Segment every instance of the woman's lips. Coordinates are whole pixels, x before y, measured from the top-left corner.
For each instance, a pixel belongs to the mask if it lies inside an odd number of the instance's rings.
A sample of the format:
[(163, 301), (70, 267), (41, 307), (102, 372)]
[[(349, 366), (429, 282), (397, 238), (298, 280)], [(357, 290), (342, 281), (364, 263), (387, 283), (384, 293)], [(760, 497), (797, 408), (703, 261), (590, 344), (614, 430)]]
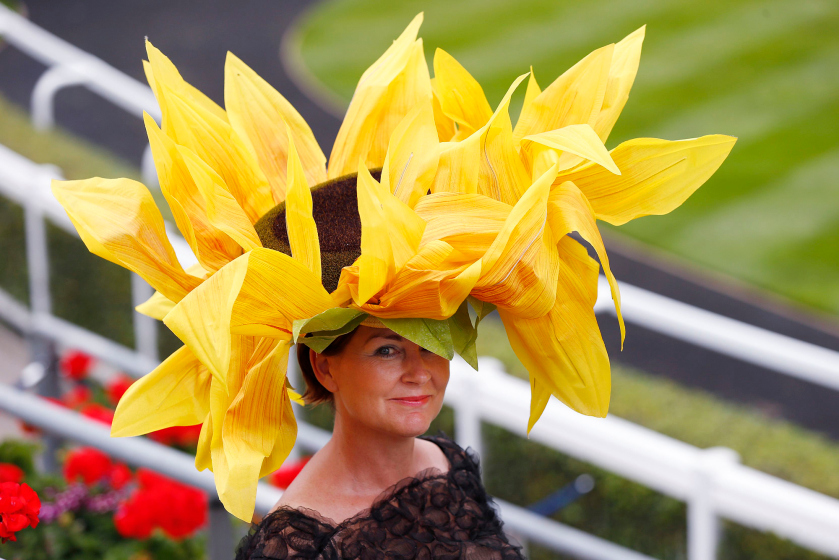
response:
[(421, 406), (428, 402), (431, 396), (432, 395), (425, 395), (421, 396), (411, 397), (395, 398), (391, 400), (401, 404), (408, 406)]

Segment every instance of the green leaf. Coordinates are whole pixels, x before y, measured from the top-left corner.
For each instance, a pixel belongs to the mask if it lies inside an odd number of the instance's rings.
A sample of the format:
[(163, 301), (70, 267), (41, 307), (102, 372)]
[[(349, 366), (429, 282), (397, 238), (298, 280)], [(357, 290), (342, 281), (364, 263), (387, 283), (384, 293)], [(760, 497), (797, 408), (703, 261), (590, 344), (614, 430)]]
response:
[(453, 342), (454, 349), (473, 369), (478, 370), (476, 343), (477, 337), (477, 330), (473, 325), (470, 316), (467, 302), (465, 300), (460, 306), (455, 314), (448, 320)]
[(351, 331), (363, 321), (367, 314), (362, 311), (348, 308), (336, 307), (327, 310), (317, 315), (307, 319), (294, 320), (293, 325), (293, 340), (297, 340), (301, 332), (305, 334), (311, 333), (330, 332), (337, 336)]
[(416, 318), (402, 319), (385, 319), (379, 318), (385, 326), (401, 336), (436, 354), (449, 360), (453, 359), (454, 353), (452, 335), (448, 320), (436, 320)]
[(301, 343), (312, 349), (319, 354), (323, 352), (339, 335), (334, 336), (308, 336), (301, 339), (300, 342)]
[(467, 299), (475, 311), (477, 316), (475, 326), (476, 329), (481, 320), (482, 320), (489, 314), (496, 309), (496, 305), (479, 300), (471, 295)]

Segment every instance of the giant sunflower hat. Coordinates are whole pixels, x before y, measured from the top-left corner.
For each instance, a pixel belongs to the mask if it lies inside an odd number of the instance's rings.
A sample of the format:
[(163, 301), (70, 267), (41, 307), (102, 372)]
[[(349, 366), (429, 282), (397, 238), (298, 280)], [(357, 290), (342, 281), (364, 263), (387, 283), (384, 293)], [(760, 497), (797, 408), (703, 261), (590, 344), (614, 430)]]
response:
[[(626, 101), (638, 67), (644, 28), (590, 54), (541, 91), (532, 72), (516, 79), (494, 111), (476, 80), (447, 52), (436, 50), (431, 79), (418, 32), (420, 14), (361, 78), (327, 162), (308, 125), (286, 99), (231, 53), (225, 62), (225, 110), (183, 80), (171, 61), (147, 42), (146, 75), (163, 112), (161, 128), (147, 115), (145, 121), (162, 191), (178, 227), (197, 258), (197, 264), (183, 269), (166, 235), (163, 220), (146, 186), (126, 178), (54, 182), (53, 190), (91, 252), (136, 272), (158, 291), (137, 310), (164, 322), (185, 344), (130, 388), (118, 405), (111, 434), (132, 437), (171, 426), (202, 424), (195, 467), (213, 471), (221, 502), (238, 518), (252, 518), (257, 480), (279, 468), (294, 445), (297, 429), (290, 402), (299, 398), (286, 379), (289, 348), (299, 342), (321, 352), (334, 339), (363, 323), (384, 326), (449, 360), (456, 352), (477, 369), (475, 345), (478, 323), (496, 308), (515, 351), (530, 373), (532, 399), (528, 431), (540, 417), (551, 395), (583, 415), (606, 416), (610, 392), (610, 364), (593, 311), (601, 265), (609, 282), (623, 333), (619, 294), (595, 220), (620, 225), (641, 216), (671, 212), (712, 175), (729, 153), (736, 139), (721, 134), (680, 141), (638, 138), (608, 150), (603, 146)], [(513, 127), (508, 111), (511, 96), (525, 79), (528, 83), (520, 116)], [(601, 263), (591, 258), (572, 231), (593, 247)]]

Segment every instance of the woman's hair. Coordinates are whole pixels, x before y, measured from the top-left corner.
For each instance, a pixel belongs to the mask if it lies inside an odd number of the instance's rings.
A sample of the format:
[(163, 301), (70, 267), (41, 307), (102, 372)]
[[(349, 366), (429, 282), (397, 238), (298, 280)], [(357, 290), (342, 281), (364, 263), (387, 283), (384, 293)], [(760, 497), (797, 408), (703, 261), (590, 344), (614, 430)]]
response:
[[(306, 389), (302, 396), (303, 400), (308, 404), (315, 404), (328, 403), (332, 406), (334, 402), (332, 393), (325, 388), (318, 380), (314, 372), (310, 359), (310, 348), (304, 344), (297, 344), (297, 357), (302, 375), (306, 384)], [(332, 356), (340, 353), (353, 336), (356, 330), (354, 330), (349, 333), (336, 337), (334, 341), (320, 354), (327, 356)]]

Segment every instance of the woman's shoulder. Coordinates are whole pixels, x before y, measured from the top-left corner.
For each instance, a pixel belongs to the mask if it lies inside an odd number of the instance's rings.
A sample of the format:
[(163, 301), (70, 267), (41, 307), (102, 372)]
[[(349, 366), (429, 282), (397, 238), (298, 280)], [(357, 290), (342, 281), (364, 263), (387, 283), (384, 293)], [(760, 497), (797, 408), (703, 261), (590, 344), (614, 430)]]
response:
[(434, 443), (441, 450), (448, 462), (450, 471), (467, 471), (475, 474), (480, 475), (480, 462), (476, 453), (470, 448), (464, 449), (457, 443), (442, 432), (438, 432), (438, 435), (430, 435), (420, 436), (421, 439)]

